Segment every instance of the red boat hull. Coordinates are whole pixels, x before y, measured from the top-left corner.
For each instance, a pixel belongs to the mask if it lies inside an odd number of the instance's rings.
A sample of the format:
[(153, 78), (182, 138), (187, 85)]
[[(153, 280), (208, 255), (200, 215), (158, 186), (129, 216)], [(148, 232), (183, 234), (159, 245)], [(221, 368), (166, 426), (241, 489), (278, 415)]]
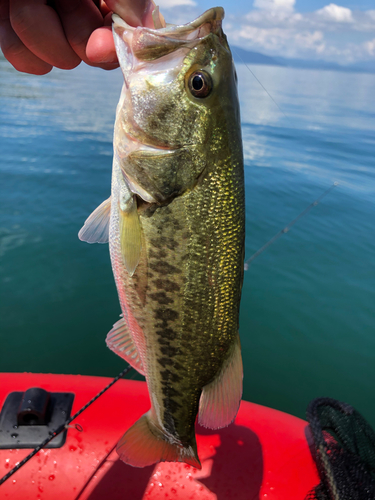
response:
[[(299, 418), (271, 409), (243, 401), (234, 424), (224, 429), (213, 431), (197, 426), (197, 442), (202, 471), (181, 463), (161, 463), (142, 469), (134, 468), (119, 461), (115, 449), (117, 442), (124, 433), (150, 406), (146, 383), (121, 379), (108, 391), (75, 420), (83, 428), (82, 433), (74, 428), (68, 430), (66, 443), (60, 448), (42, 450), (0, 487), (0, 499), (23, 500), (56, 500), (60, 498), (67, 500), (162, 500), (178, 499), (223, 500), (303, 500), (310, 489), (320, 482), (308, 445), (307, 423)], [(72, 413), (76, 412), (109, 382), (109, 378), (69, 375), (0, 373), (0, 409), (10, 391), (26, 391), (29, 387), (40, 387), (52, 392), (74, 392), (75, 396)], [(0, 478), (31, 451), (27, 449), (0, 450)]]

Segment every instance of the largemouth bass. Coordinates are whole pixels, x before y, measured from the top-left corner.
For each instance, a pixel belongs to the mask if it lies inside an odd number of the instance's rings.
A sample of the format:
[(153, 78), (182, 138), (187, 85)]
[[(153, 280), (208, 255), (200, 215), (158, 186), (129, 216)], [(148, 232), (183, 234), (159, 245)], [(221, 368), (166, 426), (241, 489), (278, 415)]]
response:
[(128, 430), (118, 444), (117, 451), (124, 462), (141, 468), (159, 461), (181, 461), (200, 468), (195, 435), (195, 422), (214, 429), (226, 426), (234, 420), (241, 400), (243, 375), (238, 328), (239, 308), (243, 275), (244, 237), (244, 194), (243, 161), (236, 76), (229, 46), (221, 27), (224, 11), (220, 7), (209, 10), (188, 25), (166, 25), (158, 12), (154, 12), (155, 29), (130, 27), (115, 14), (113, 30), (117, 53), (124, 78), (124, 85), (117, 109), (114, 136), (114, 153), (111, 197), (100, 205), (87, 220), (78, 237), (91, 243), (109, 241), (112, 266), (123, 315), (107, 336), (107, 345), (146, 377), (152, 408)]

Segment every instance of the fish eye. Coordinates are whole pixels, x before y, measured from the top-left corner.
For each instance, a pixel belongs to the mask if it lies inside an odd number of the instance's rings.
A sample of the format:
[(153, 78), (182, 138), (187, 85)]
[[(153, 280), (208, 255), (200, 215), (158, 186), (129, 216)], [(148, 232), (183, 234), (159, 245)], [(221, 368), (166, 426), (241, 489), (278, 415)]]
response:
[(204, 98), (208, 96), (211, 92), (213, 87), (212, 80), (209, 74), (204, 71), (195, 71), (190, 75), (188, 83), (189, 89), (191, 93), (194, 97), (200, 98)]

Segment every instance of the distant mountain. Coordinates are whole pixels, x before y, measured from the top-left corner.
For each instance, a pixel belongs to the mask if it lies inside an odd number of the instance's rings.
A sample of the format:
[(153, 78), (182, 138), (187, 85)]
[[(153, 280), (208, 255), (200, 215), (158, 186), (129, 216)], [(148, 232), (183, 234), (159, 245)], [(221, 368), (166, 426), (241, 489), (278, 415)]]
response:
[(246, 50), (236, 46), (231, 45), (232, 54), (234, 61), (240, 63), (259, 64), (274, 65), (279, 66), (283, 66), (284, 64), (280, 62), (275, 58), (256, 52)]
[(375, 61), (370, 61), (347, 65), (341, 65), (337, 63), (320, 60), (307, 60), (287, 58), (279, 57), (274, 58), (283, 65), (289, 67), (308, 69), (318, 69), (338, 71), (351, 72), (356, 72), (375, 73)]
[(320, 60), (307, 60), (292, 58), (276, 57), (275, 59), (283, 65), (288, 67), (308, 69), (320, 69), (342, 71), (344, 67), (339, 64)]
[(294, 58), (272, 57), (256, 52), (246, 50), (236, 46), (232, 46), (232, 53), (234, 61), (238, 63), (257, 64), (261, 64), (296, 68), (307, 69), (318, 69), (351, 72), (356, 72), (375, 73), (375, 61), (370, 61), (347, 65), (346, 66), (331, 62), (320, 60), (306, 60)]
[(366, 72), (371, 73), (375, 73), (375, 61), (368, 61), (364, 62), (351, 65), (352, 71)]

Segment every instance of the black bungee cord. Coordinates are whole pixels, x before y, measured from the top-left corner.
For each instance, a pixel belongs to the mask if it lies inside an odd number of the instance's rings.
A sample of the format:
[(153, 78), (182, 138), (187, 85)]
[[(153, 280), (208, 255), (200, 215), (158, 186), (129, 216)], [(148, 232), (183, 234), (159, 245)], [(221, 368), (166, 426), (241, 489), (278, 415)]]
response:
[[(52, 432), (48, 438), (47, 438), (28, 455), (4, 476), (0, 480), (0, 486), (7, 480), (24, 465), (53, 439), (62, 432), (67, 429), (70, 423), (75, 419), (110, 388), (120, 379), (129, 372), (133, 368), (129, 365), (121, 372), (104, 388), (86, 404), (78, 411), (72, 416), (65, 421), (65, 423), (60, 426)], [(75, 428), (78, 430), (82, 430), (78, 423)]]

